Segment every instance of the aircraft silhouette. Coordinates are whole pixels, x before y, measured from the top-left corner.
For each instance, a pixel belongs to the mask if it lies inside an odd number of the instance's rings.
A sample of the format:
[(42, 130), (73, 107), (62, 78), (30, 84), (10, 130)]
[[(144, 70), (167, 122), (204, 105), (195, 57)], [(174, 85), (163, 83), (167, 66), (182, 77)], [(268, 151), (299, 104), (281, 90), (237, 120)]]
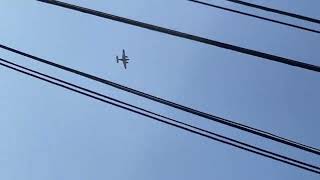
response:
[(122, 58), (118, 58), (118, 56), (116, 56), (117, 63), (119, 63), (119, 61), (122, 61), (125, 69), (127, 69), (127, 63), (130, 63), (128, 62), (129, 60), (128, 56), (125, 55), (125, 51), (123, 48), (122, 54)]

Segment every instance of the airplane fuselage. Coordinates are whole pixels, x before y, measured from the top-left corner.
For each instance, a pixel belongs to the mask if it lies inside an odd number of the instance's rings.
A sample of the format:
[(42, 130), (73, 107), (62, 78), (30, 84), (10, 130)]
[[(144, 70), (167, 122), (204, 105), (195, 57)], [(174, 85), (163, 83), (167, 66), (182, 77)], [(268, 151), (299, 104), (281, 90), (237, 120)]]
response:
[(127, 65), (129, 60), (128, 56), (125, 55), (125, 50), (123, 50), (122, 57), (123, 58), (119, 58), (117, 55), (116, 58), (118, 64), (120, 62), (118, 61), (122, 61), (125, 69), (127, 68)]

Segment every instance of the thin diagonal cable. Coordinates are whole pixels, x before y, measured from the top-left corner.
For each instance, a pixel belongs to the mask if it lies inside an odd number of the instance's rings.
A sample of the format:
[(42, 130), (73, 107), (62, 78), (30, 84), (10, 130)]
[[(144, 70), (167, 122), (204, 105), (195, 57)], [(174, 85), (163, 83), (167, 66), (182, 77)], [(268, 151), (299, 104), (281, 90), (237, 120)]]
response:
[(294, 28), (306, 31), (315, 33), (320, 34), (320, 31), (309, 28), (284, 22), (268, 18), (267, 18), (260, 16), (236, 10), (220, 6), (209, 3), (204, 2), (196, 0), (186, 0), (188, 1), (200, 4), (211, 7), (227, 11), (243, 15), (255, 18), (266, 21), (283, 25)]
[(314, 154), (320, 155), (320, 150), (316, 148), (312, 147), (290, 140), (273, 134), (268, 132), (264, 131), (245, 125), (232, 121), (219, 117), (185, 106), (154, 96), (122, 85), (90, 74), (61, 65), (32, 55), (0, 44), (0, 48), (5, 49), (9, 51), (26, 57), (32, 60), (39, 62), (58, 68), (62, 70), (67, 71), (92, 80), (105, 84), (124, 91), (137, 95), (162, 104), (196, 115), (222, 124), (242, 130), (274, 141), (306, 151), (310, 152)]
[(95, 95), (121, 104), (153, 115), (167, 120), (178, 124), (204, 132), (217, 137), (220, 138), (227, 140), (231, 142), (239, 144), (261, 152), (265, 153), (287, 160), (310, 167), (315, 169), (320, 170), (320, 167), (291, 158), (283, 155), (266, 150), (237, 140), (223, 136), (219, 134), (188, 124), (181, 121), (176, 120), (162, 115), (134, 105), (125, 102), (97, 92), (68, 82), (42, 73), (25, 67), (12, 62), (8, 61), (4, 59), (0, 58), (0, 61), (4, 62), (11, 65), (30, 72), (56, 81), (81, 90)]
[(254, 8), (270, 12), (280, 14), (286, 16), (287, 16), (298, 19), (315, 23), (320, 24), (320, 20), (313, 18), (297, 14), (284, 11), (283, 11), (276, 9), (263, 6), (247, 2), (246, 2), (239, 0), (224, 0), (234, 3), (239, 4), (253, 8)]
[(44, 81), (77, 93), (100, 101), (120, 108), (140, 115), (147, 117), (162, 123), (173, 126), (180, 129), (187, 131), (191, 133), (200, 135), (200, 136), (208, 138), (222, 143), (227, 144), (240, 149), (272, 159), (281, 162), (312, 172), (319, 174), (320, 174), (320, 171), (318, 171), (308, 167), (288, 161), (284, 160), (280, 158), (276, 157), (257, 151), (251, 149), (243, 146), (213, 137), (201, 132), (196, 131), (183, 126), (177, 125), (177, 124), (162, 120), (162, 119), (146, 114), (133, 109), (131, 109), (125, 106), (120, 105), (92, 95), (67, 86), (62, 83), (59, 83), (28, 72), (19, 69), (5, 64), (4, 63), (0, 63), (1, 66), (5, 67), (24, 74), (38, 79)]
[(274, 55), (254, 50), (221, 42), (214, 40), (182, 32), (162, 27), (151, 24), (146, 23), (110, 14), (83, 7), (78, 6), (54, 0), (37, 0), (37, 1), (73, 10), (87, 14), (89, 14), (107, 19), (116, 21), (146, 29), (178, 37), (198, 42), (218, 47), (249, 55), (254, 56), (259, 58), (285, 64), (292, 66), (298, 67), (300, 68), (317, 72), (320, 72), (320, 66), (315, 65), (306, 63), (296, 60)]

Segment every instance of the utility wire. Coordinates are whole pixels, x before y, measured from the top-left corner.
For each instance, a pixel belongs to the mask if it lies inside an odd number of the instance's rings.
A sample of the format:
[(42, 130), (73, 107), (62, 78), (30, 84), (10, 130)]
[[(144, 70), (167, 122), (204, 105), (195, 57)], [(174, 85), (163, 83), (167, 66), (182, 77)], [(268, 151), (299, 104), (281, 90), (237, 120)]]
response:
[(207, 6), (223, 10), (247, 16), (255, 18), (262, 20), (279, 24), (294, 28), (306, 31), (315, 33), (320, 34), (320, 31), (309, 28), (304, 27), (288, 23), (264, 17), (248, 13), (232, 9), (216, 5), (209, 3), (204, 2), (196, 0), (186, 0), (188, 1)]
[[(320, 168), (316, 166), (312, 165), (281, 155), (247, 144), (212, 132), (193, 126), (183, 122), (166, 117), (124, 102), (82, 87), (65, 81), (36, 71), (0, 58), (0, 61), (5, 62), (0, 64), (2, 66), (24, 74), (58, 86), (66, 89), (83, 95), (103, 102), (132, 112), (152, 119), (175, 127), (201, 136), (206, 137), (212, 140), (218, 141), (232, 146), (238, 148), (278, 161), (312, 172), (320, 174)], [(114, 101), (123, 105), (120, 105), (115, 103), (104, 99), (105, 98)], [(150, 113), (158, 117), (154, 117), (145, 113)], [(159, 118), (161, 117), (172, 122), (165, 121)], [(143, 111), (143, 112), (138, 111), (133, 109), (137, 109)], [(205, 133), (207, 133), (214, 136), (210, 136)], [(11, 65), (6, 65), (5, 63), (9, 64)], [(92, 94), (97, 96), (90, 95)], [(194, 129), (199, 131), (192, 130)]]
[(306, 63), (296, 60), (287, 58), (266, 53), (242, 47), (229, 44), (198, 36), (193, 35), (186, 33), (158, 26), (130, 19), (102, 12), (82, 7), (67, 3), (54, 0), (37, 0), (40, 2), (46, 3), (77, 11), (88, 14), (120, 22), (147, 29), (171, 35), (182, 38), (191, 40), (218, 47), (253, 56), (289, 65), (313, 71), (320, 72), (320, 66), (310, 64)]
[(283, 11), (267, 7), (251, 3), (239, 0), (224, 0), (234, 3), (239, 4), (250, 7), (266, 11), (291, 17), (298, 19), (315, 23), (320, 24), (320, 20), (313, 18), (297, 14)]
[(101, 78), (75, 69), (58, 64), (32, 55), (0, 44), (0, 48), (5, 49), (9, 51), (29, 58), (35, 61), (43, 63), (81, 76), (113, 87), (145, 98), (186, 112), (217, 122), (225, 125), (239, 129), (277, 142), (309, 152), (315, 154), (320, 155), (320, 150), (316, 148), (305, 145), (273, 134), (268, 132), (264, 131), (245, 125), (232, 121), (225, 119), (197, 110), (163, 99), (131, 88), (122, 85), (111, 81), (106, 79)]
[(100, 98), (104, 98), (121, 104), (144, 112), (144, 113), (148, 113), (153, 115), (167, 120), (184, 126), (204, 132), (217, 137), (220, 138), (242, 145), (261, 152), (265, 153), (287, 160), (307, 166), (315, 169), (320, 170), (320, 167), (296, 160), (292, 158), (282, 155), (260, 148), (240, 141), (230, 138), (221, 135), (195, 126), (167, 117), (162, 115), (134, 105), (125, 102), (97, 92), (68, 82), (40, 72), (25, 67), (12, 62), (8, 61), (4, 59), (0, 58), (0, 61), (11, 65), (19, 68), (50, 79), (77, 89), (79, 89), (88, 93), (94, 94), (95, 96), (99, 96)]

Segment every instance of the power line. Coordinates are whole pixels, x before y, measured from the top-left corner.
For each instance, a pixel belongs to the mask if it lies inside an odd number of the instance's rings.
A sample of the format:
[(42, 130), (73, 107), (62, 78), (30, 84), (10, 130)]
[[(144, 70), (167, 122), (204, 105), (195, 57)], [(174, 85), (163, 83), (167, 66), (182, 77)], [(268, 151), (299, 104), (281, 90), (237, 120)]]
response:
[(306, 151), (310, 152), (314, 154), (320, 155), (320, 150), (316, 148), (305, 145), (273, 134), (265, 131), (260, 130), (255, 128), (222, 118), (203, 112), (163, 99), (131, 88), (127, 87), (111, 81), (77, 70), (43, 59), (9, 47), (0, 44), (0, 48), (2, 48), (12, 52), (29, 58), (35, 61), (39, 62), (61, 69), (81, 76), (113, 87), (145, 98), (186, 112), (217, 122), (225, 125), (239, 129), (277, 142)]
[(182, 38), (191, 40), (218, 47), (249, 55), (285, 64), (313, 71), (320, 72), (320, 66), (310, 64), (295, 60), (262, 52), (242, 47), (229, 44), (198, 36), (193, 35), (186, 33), (158, 26), (130, 19), (102, 12), (82, 7), (67, 3), (54, 0), (37, 0), (40, 2), (46, 3), (77, 11), (88, 14), (120, 22), (147, 29), (171, 35)]
[[(36, 71), (0, 58), (0, 61), (4, 62), (11, 65), (8, 65), (0, 62), (1, 67), (2, 66), (27, 75), (66, 89), (83, 95), (103, 102), (129, 111), (152, 119), (175, 127), (201, 136), (206, 137), (212, 140), (218, 141), (232, 146), (247, 151), (275, 160), (281, 162), (315, 173), (320, 174), (320, 168), (316, 166), (303, 162), (275, 153), (232, 139), (197, 127), (190, 125), (186, 123), (163, 116), (144, 109), (107, 96), (74, 84), (65, 81)], [(119, 103), (123, 105), (120, 105), (102, 98), (105, 98)], [(172, 122), (165, 121), (159, 118), (160, 117)], [(158, 117), (156, 117), (147, 114), (145, 113), (150, 113)], [(138, 109), (144, 112), (140, 112), (133, 109)], [(214, 136), (210, 136), (204, 133), (207, 133)], [(92, 94), (97, 95), (95, 96), (91, 95)], [(192, 130), (194, 129), (199, 131)], [(129, 108), (125, 106), (131, 107)]]
[(242, 1), (240, 0), (224, 0), (230, 2), (239, 4), (250, 7), (266, 11), (270, 12), (287, 16), (302, 20), (303, 20), (315, 23), (320, 24), (320, 20), (313, 18), (297, 14), (283, 11), (267, 7), (258, 5), (256, 4), (251, 3)]
[(60, 83), (65, 84), (74, 88), (79, 89), (88, 93), (94, 94), (96, 96), (110, 100), (121, 104), (144, 112), (144, 113), (148, 113), (167, 120), (184, 126), (204, 132), (217, 137), (220, 138), (245, 146), (261, 152), (269, 154), (287, 160), (307, 166), (315, 169), (320, 170), (320, 167), (296, 160), (289, 157), (278, 154), (258, 147), (230, 138), (220, 135), (211, 131), (206, 130), (174, 119), (153, 112), (125, 102), (97, 92), (74, 84), (48, 75), (25, 67), (12, 62), (8, 61), (4, 59), (0, 58), (0, 61), (11, 65), (19, 68), (47, 78), (51, 79)]
[(215, 5), (213, 4), (208, 3), (196, 0), (186, 0), (188, 1), (200, 4), (211, 7), (227, 11), (243, 15), (255, 18), (262, 20), (279, 24), (294, 28), (295, 28), (306, 31), (315, 33), (320, 34), (320, 31), (309, 28), (304, 27), (288, 23), (272, 19), (263, 17), (262, 16), (258, 16), (253, 14), (247, 13), (240, 11), (224, 7)]

